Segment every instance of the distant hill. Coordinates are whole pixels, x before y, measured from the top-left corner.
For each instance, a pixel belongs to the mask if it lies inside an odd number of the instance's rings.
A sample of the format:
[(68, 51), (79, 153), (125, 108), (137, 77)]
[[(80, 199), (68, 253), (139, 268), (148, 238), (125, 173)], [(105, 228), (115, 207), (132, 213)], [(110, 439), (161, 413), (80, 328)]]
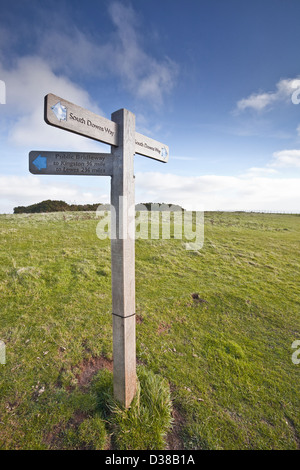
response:
[(136, 210), (138, 211), (145, 210), (145, 206), (148, 211), (152, 210), (153, 211), (178, 211), (182, 211), (184, 210), (181, 206), (173, 204), (161, 203), (153, 203), (149, 202), (151, 203), (141, 203), (136, 205)]
[(27, 213), (37, 213), (54, 212), (77, 211), (96, 211), (100, 204), (101, 203), (95, 204), (87, 204), (81, 205), (73, 204), (69, 205), (69, 204), (63, 201), (59, 200), (46, 200), (39, 203), (27, 206), (19, 206), (14, 208), (14, 214)]
[[(71, 205), (63, 201), (59, 200), (46, 200), (39, 203), (27, 206), (19, 206), (14, 208), (14, 214), (27, 213), (41, 213), (54, 212), (77, 211), (96, 211), (102, 205), (101, 209), (105, 211), (110, 209), (110, 205), (98, 203), (94, 204), (86, 204), (82, 205), (72, 204)], [(173, 211), (180, 211), (184, 210), (181, 206), (177, 205), (169, 204), (161, 203), (163, 204), (155, 203), (144, 203), (135, 205), (137, 211), (145, 210), (162, 211), (167, 211), (171, 209)]]

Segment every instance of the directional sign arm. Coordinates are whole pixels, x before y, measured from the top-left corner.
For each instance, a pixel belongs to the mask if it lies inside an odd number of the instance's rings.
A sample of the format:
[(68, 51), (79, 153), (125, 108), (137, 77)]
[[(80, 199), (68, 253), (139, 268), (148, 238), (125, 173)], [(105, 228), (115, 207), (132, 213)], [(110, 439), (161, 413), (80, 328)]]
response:
[(117, 124), (110, 120), (100, 116), (53, 94), (49, 94), (45, 96), (44, 103), (44, 119), (46, 123), (52, 126), (60, 128), (110, 145), (117, 146), (118, 138), (118, 128)]
[(169, 157), (169, 147), (166, 145), (153, 139), (143, 135), (136, 132), (135, 137), (135, 153), (166, 163)]
[(90, 153), (51, 151), (31, 151), (29, 154), (29, 171), (34, 174), (59, 175), (77, 175), (81, 176), (85, 175), (90, 176), (112, 176), (113, 172), (113, 162), (112, 155), (107, 153)]

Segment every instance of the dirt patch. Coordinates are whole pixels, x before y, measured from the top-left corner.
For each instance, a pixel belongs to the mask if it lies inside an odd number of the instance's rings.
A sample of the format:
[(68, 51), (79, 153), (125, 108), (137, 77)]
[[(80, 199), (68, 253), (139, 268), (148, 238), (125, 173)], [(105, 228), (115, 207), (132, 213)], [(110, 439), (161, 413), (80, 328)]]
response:
[(169, 334), (171, 329), (171, 325), (164, 322), (162, 322), (158, 325), (158, 329), (157, 331), (158, 335), (167, 334)]
[(55, 425), (50, 433), (48, 433), (44, 440), (44, 443), (49, 446), (50, 449), (58, 449), (63, 450), (68, 448), (64, 441), (64, 437), (66, 430), (72, 430), (70, 429), (76, 430), (84, 420), (88, 418), (88, 414), (80, 410), (76, 410), (72, 416), (67, 423), (62, 423)]
[(52, 429), (43, 440), (43, 442), (47, 445), (49, 449), (63, 449), (63, 440), (62, 433), (63, 435), (64, 425), (62, 424), (56, 424)]
[(185, 419), (178, 409), (173, 407), (172, 414), (173, 419), (173, 423), (171, 431), (168, 433), (166, 441), (167, 441), (167, 450), (184, 450), (184, 447), (181, 436), (183, 428), (185, 424)]
[(292, 433), (293, 433), (294, 437), (297, 447), (297, 449), (300, 449), (300, 437), (297, 431), (294, 421), (290, 418), (286, 416), (285, 415), (286, 422), (291, 429)]
[(113, 370), (113, 361), (102, 356), (100, 357), (93, 357), (82, 362), (79, 367), (80, 371), (76, 378), (77, 378), (79, 387), (85, 387), (89, 385), (93, 377), (99, 370), (103, 369), (107, 369), (112, 372)]
[[(89, 414), (81, 410), (75, 410), (72, 416), (67, 423), (62, 422), (55, 425), (52, 429), (52, 431), (45, 436), (44, 441), (48, 448), (55, 449), (62, 449), (66, 448), (64, 440), (65, 432), (68, 430), (76, 430), (84, 420), (88, 418)], [(83, 389), (89, 386), (95, 374), (102, 369), (106, 369), (112, 372), (113, 368), (113, 361), (103, 356), (99, 357), (93, 357), (85, 360), (75, 368), (80, 371), (76, 376), (79, 388)], [(62, 383), (61, 376), (65, 368), (61, 368), (58, 379), (55, 386), (61, 387)], [(34, 396), (39, 396), (42, 392), (44, 388), (35, 387)], [(66, 391), (72, 392), (74, 387), (66, 387)]]
[(194, 302), (194, 303), (198, 304), (196, 303), (209, 303), (204, 299), (200, 298), (199, 294), (198, 293), (195, 293), (191, 294), (191, 295)]
[(140, 315), (136, 314), (136, 323), (138, 324), (142, 324), (143, 322), (143, 317)]

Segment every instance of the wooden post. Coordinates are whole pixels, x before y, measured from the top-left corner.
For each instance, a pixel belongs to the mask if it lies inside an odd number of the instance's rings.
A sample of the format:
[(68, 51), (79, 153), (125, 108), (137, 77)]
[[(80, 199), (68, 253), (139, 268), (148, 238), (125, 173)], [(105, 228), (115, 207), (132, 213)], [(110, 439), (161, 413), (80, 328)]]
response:
[(134, 174), (135, 134), (135, 116), (127, 110), (122, 109), (112, 114), (112, 120), (118, 124), (118, 147), (112, 147), (113, 170), (111, 181), (111, 203), (113, 207), (111, 211), (111, 225), (112, 229), (111, 244), (112, 291), (113, 335), (113, 367), (114, 393), (115, 399), (128, 408), (136, 392), (136, 354), (135, 331), (135, 208)]

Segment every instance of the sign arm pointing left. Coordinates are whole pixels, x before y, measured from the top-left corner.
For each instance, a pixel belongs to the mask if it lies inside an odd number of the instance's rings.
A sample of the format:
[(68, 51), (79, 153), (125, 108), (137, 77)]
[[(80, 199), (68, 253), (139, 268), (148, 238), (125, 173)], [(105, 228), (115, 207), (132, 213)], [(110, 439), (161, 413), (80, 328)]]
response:
[(74, 175), (97, 176), (112, 176), (113, 168), (113, 159), (111, 154), (103, 153), (90, 153), (51, 151), (31, 151), (29, 154), (29, 171), (33, 174), (58, 175)]

